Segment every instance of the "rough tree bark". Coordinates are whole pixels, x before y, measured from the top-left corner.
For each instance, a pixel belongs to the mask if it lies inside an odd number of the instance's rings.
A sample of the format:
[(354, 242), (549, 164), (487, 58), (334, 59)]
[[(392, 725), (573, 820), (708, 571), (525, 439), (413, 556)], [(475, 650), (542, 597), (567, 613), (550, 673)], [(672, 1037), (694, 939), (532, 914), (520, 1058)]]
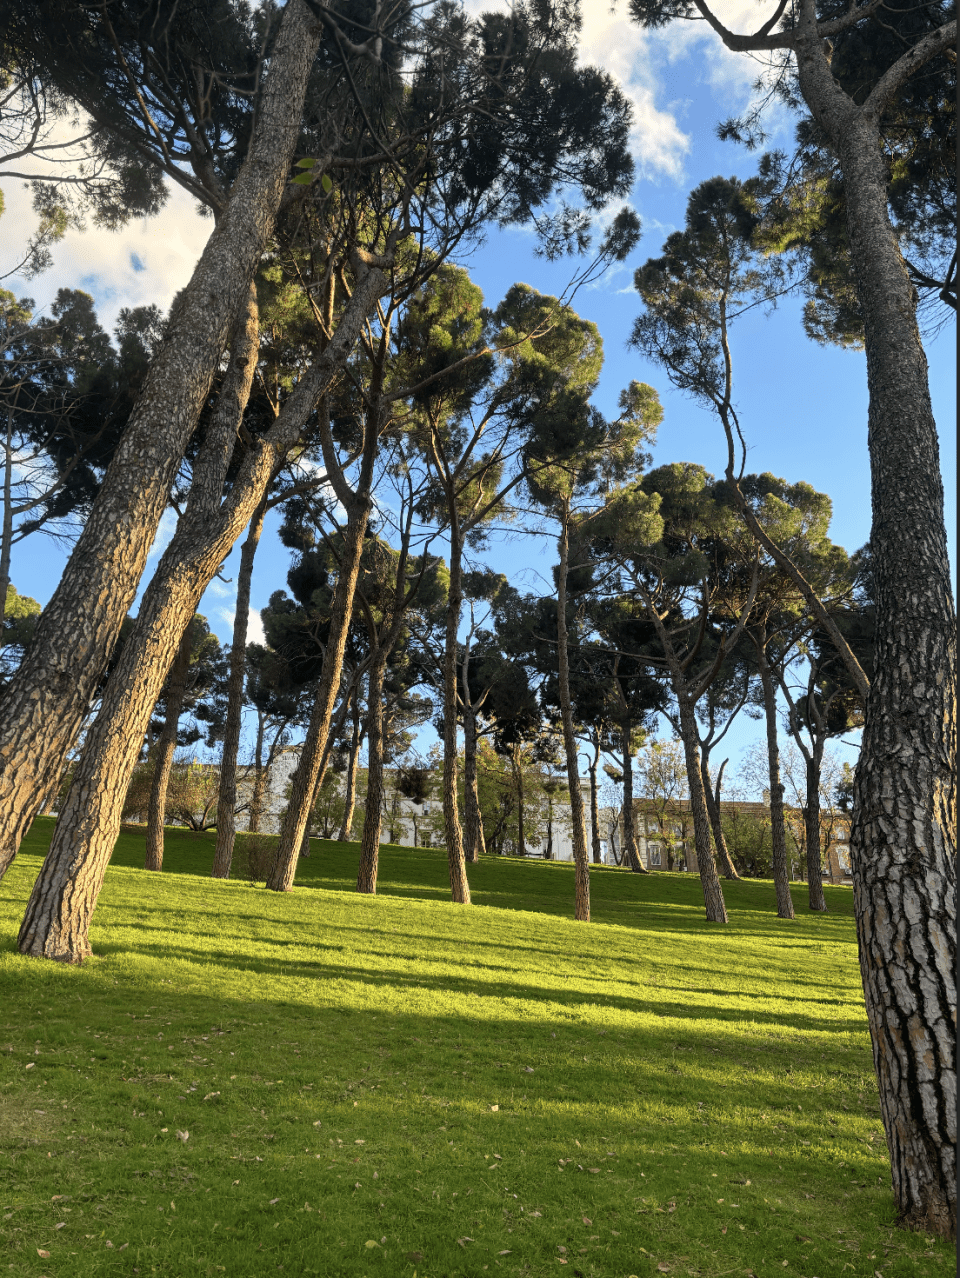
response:
[(592, 759), (588, 763), (588, 771), (590, 775), (591, 790), (590, 801), (591, 831), (591, 843), (592, 859), (594, 864), (602, 864), (602, 855), (599, 810), (599, 802), (597, 790), (597, 776), (600, 753), (600, 738), (599, 731), (594, 729), (594, 753)]
[[(896, 67), (890, 70), (861, 108), (844, 95), (831, 75), (809, 3), (803, 9), (797, 53), (801, 90), (837, 155), (843, 172), (849, 242), (863, 318), (869, 394), (868, 440), (871, 460), (873, 523), (870, 540), (876, 587), (875, 675), (866, 702), (865, 724), (855, 782), (851, 851), (861, 970), (897, 1207), (904, 1224), (952, 1238), (956, 1233), (956, 667), (955, 622), (944, 520), (937, 434), (929, 393), (927, 365), (916, 322), (916, 297), (889, 221), (878, 122)], [(956, 41), (956, 22), (940, 33)]]
[(558, 645), (558, 685), (562, 727), (571, 810), (571, 834), (575, 873), (575, 920), (590, 921), (590, 882), (583, 798), (579, 777), (577, 744), (575, 736), (570, 687), (567, 618), (567, 585), (569, 566), (569, 503), (565, 502), (560, 513), (560, 521), (557, 629)]
[(477, 733), (475, 712), (471, 706), (464, 706), (464, 725), (464, 853), (466, 862), (478, 862), (483, 845), (483, 834), (479, 800), (477, 762)]
[(164, 852), (164, 829), (167, 789), (176, 746), (178, 726), (189, 675), (193, 632), (191, 624), (185, 630), (168, 677), (165, 720), (155, 748), (154, 769), (149, 798), (144, 869), (161, 872)]
[(776, 694), (772, 673), (766, 653), (766, 632), (749, 631), (754, 645), (763, 693), (769, 780), (769, 799), (771, 834), (771, 857), (778, 917), (792, 920), (795, 916), (789, 882), (789, 871), (783, 801), (784, 789), (780, 773)]
[[(149, 717), (181, 636), (210, 580), (249, 520), (268, 487), (280, 459), (295, 444), (321, 396), (351, 348), (358, 329), (385, 281), (381, 271), (360, 279), (333, 339), (297, 384), (270, 430), (248, 450), (228, 498), (217, 508), (255, 361), (232, 360), (224, 390), (224, 403), (196, 464), (188, 506), (143, 598), (135, 630), (125, 644), (115, 674), (108, 683), (98, 719), (88, 733), (76, 775), (81, 784), (73, 786), (30, 900), (20, 935), (23, 952), (75, 962), (89, 954), (88, 925), (118, 830), (123, 797)], [(251, 288), (245, 341), (256, 320)]]
[(204, 403), (235, 320), (241, 312), (262, 253), (269, 242), (297, 140), (304, 97), (319, 38), (318, 25), (302, 0), (289, 0), (271, 56), (248, 152), (226, 205), (190, 279), (174, 306), (166, 337), (150, 367), (139, 398), (91, 512), (54, 595), (41, 616), (33, 641), (17, 675), (4, 691), (0, 719), (0, 875), (14, 857), (26, 827), (77, 732), (137, 590), (175, 473)]
[(228, 686), (228, 704), (224, 733), (218, 802), (216, 842), (212, 872), (214, 878), (229, 878), (236, 832), (237, 766), (242, 720), (244, 683), (246, 672), (246, 649), (253, 565), (264, 522), (267, 500), (265, 494), (253, 514), (242, 549), (237, 581), (237, 591)]

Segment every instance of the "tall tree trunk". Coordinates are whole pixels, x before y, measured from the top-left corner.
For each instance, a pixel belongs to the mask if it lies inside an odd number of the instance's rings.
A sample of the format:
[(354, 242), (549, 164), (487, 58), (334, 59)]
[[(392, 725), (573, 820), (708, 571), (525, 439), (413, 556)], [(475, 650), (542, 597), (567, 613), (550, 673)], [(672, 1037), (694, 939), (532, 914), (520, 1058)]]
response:
[(592, 760), (588, 765), (591, 787), (590, 803), (591, 827), (592, 857), (594, 864), (602, 864), (602, 855), (599, 812), (599, 803), (597, 789), (597, 777), (600, 752), (600, 736), (599, 731), (594, 729), (594, 754)]
[(13, 409), (8, 407), (6, 436), (4, 457), (3, 500), (2, 531), (0, 535), (0, 624), (4, 621), (7, 592), (10, 584), (11, 561), (13, 536), (13, 514), (12, 473), (14, 463), (13, 446)]
[(464, 853), (466, 862), (476, 863), (479, 859), (483, 837), (478, 788), (477, 757), (477, 734), (475, 713), (472, 707), (465, 705), (463, 717), (464, 723)]
[(756, 652), (763, 693), (770, 789), (771, 859), (779, 918), (793, 919), (795, 915), (790, 889), (783, 800), (784, 789), (780, 774), (776, 692), (766, 652), (765, 635), (751, 634)]
[(378, 862), (384, 800), (383, 735), (383, 692), (386, 667), (389, 652), (385, 645), (375, 656), (370, 668), (368, 679), (369, 691), (367, 721), (368, 780), (357, 882), (357, 890), (362, 893), (376, 894)]
[(809, 907), (811, 911), (827, 913), (827, 908), (822, 880), (821, 849), (820, 784), (822, 743), (818, 752), (816, 748), (806, 760), (806, 804), (803, 811), (806, 849), (806, 864), (808, 881)]
[(649, 869), (643, 863), (638, 851), (636, 835), (636, 817), (634, 801), (631, 743), (631, 722), (625, 718), (620, 724), (622, 753), (623, 784), (624, 788), (623, 819), (624, 836), (621, 860), (625, 857), (633, 873), (650, 873)]
[(736, 880), (740, 878), (729, 852), (722, 827), (719, 803), (714, 794), (709, 767), (709, 750), (701, 745), (701, 776), (715, 845), (723, 877), (729, 880)]
[(927, 365), (915, 318), (916, 297), (887, 214), (887, 173), (875, 118), (854, 105), (838, 88), (816, 34), (812, 5), (807, 7), (797, 56), (801, 90), (838, 157), (843, 176), (849, 242), (864, 323), (868, 386), (873, 518), (871, 546), (876, 588), (875, 676), (867, 701), (861, 751), (855, 777), (851, 853), (861, 969), (897, 1209), (905, 1224), (952, 1238), (956, 1231), (956, 789), (955, 622), (944, 520), (937, 434), (929, 394)]
[(302, 0), (291, 0), (285, 8), (258, 107), (249, 149), (225, 207), (190, 279), (175, 303), (163, 343), (152, 362), (128, 424), (55, 593), (41, 615), (33, 640), (18, 673), (4, 691), (0, 713), (0, 875), (15, 855), (26, 826), (75, 737), (135, 595), (176, 471), (208, 394), (231, 331), (244, 306), (256, 268), (270, 239), (299, 133), (303, 102), (319, 39), (319, 25)]
[(557, 622), (558, 636), (558, 684), (568, 784), (570, 796), (572, 849), (575, 866), (575, 920), (590, 921), (590, 885), (583, 798), (579, 778), (577, 742), (575, 736), (570, 689), (567, 618), (567, 581), (569, 565), (569, 506), (565, 502), (561, 514), (560, 555)]
[(196, 460), (188, 504), (143, 599), (134, 628), (107, 683), (97, 718), (87, 732), (68, 801), (63, 805), (45, 861), (31, 893), (20, 932), (19, 944), (23, 953), (77, 963), (89, 954), (89, 925), (120, 826), (124, 800), (153, 708), (204, 590), (242, 526), (228, 520), (224, 540), (224, 522), (217, 509), (252, 382), (259, 329), (255, 290), (250, 286), (245, 315), (234, 331), (231, 359), (205, 441)]
[[(721, 885), (712, 853), (712, 841), (709, 816), (700, 769), (699, 742), (694, 707), (689, 697), (678, 693), (677, 697), (682, 740), (684, 751), (694, 829), (695, 848), (708, 921), (727, 923), (728, 919)], [(674, 691), (680, 686), (681, 673), (678, 669), (674, 673)]]
[(458, 809), (457, 696), (458, 635), (462, 603), (462, 550), (456, 516), (451, 519), (450, 535), (451, 539), (448, 595), (444, 657), (443, 811), (452, 901), (461, 904), (471, 904), (470, 890), (466, 872), (463, 838)]
[(146, 837), (145, 870), (161, 871), (164, 851), (164, 826), (168, 783), (176, 746), (178, 726), (189, 675), (193, 633), (193, 625), (187, 625), (167, 681), (168, 690), (164, 724), (158, 739), (154, 759), (154, 769), (149, 799)]
[(551, 795), (548, 802), (548, 823), (546, 847), (544, 853), (544, 859), (549, 860), (553, 860), (553, 800)]
[(525, 833), (525, 800), (522, 768), (519, 758), (519, 746), (511, 756), (511, 764), (513, 769), (517, 795), (517, 826), (518, 834), (517, 855), (526, 856)]
[(236, 830), (237, 762), (241, 730), (246, 669), (246, 650), (253, 566), (265, 516), (267, 497), (265, 493), (254, 513), (241, 551), (228, 686), (228, 703), (224, 734), (218, 803), (216, 840), (212, 876), (216, 878), (229, 878)]
[(253, 764), (254, 770), (254, 777), (248, 821), (248, 833), (259, 833), (266, 779), (266, 773), (263, 763), (263, 748), (265, 728), (264, 715), (261, 711), (258, 715), (257, 730), (255, 740)]
[(355, 497), (347, 512), (337, 582), (332, 602), (330, 635), (325, 648), (318, 689), (301, 753), (299, 765), (293, 775), (291, 797), (283, 820), (275, 863), (266, 883), (268, 889), (276, 891), (292, 890), (297, 859), (324, 750), (329, 736), (333, 711), (341, 679), (344, 655), (353, 609), (356, 586), (371, 503), (369, 496), (363, 493)]
[[(354, 679), (344, 693), (340, 707), (334, 717), (324, 746), (321, 760), (308, 808), (308, 813), (297, 857), (309, 857), (311, 832), (313, 828), (314, 810), (321, 792), (329, 765), (335, 740), (342, 733), (351, 704), (356, 704), (353, 699), (358, 695), (359, 671), (354, 674)], [(327, 837), (328, 832), (325, 825), (322, 837)]]
[[(348, 841), (351, 837), (356, 798), (357, 776), (361, 735), (361, 724), (359, 696), (354, 700), (353, 728), (351, 739), (344, 799), (344, 816), (338, 836), (339, 841)], [(369, 808), (369, 787), (367, 804)]]

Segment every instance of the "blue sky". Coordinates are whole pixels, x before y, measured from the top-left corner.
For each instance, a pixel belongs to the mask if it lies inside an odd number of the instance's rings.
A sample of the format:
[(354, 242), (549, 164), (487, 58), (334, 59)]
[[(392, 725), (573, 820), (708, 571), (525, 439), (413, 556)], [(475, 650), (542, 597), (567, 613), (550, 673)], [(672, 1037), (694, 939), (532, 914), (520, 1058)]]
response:
[[(618, 392), (635, 378), (658, 389), (666, 411), (655, 452), (655, 462), (691, 460), (721, 474), (725, 452), (718, 424), (700, 405), (672, 390), (664, 375), (625, 345), (640, 303), (631, 285), (634, 268), (659, 251), (666, 234), (682, 225), (689, 190), (714, 174), (748, 176), (756, 159), (741, 148), (715, 139), (716, 121), (743, 109), (759, 69), (753, 60), (724, 51), (710, 33), (696, 24), (681, 24), (655, 35), (641, 32), (607, 4), (588, 3), (581, 47), (584, 61), (599, 62), (616, 75), (635, 105), (633, 144), (639, 172), (630, 200), (643, 221), (643, 239), (628, 263), (577, 295), (575, 309), (600, 326), (606, 359), (596, 399), (599, 409), (614, 415)], [(738, 407), (750, 448), (748, 468), (810, 483), (833, 498), (832, 537), (852, 551), (869, 536), (870, 502), (865, 368), (862, 353), (820, 347), (805, 337), (800, 322), (800, 302), (788, 299), (770, 318), (757, 313), (741, 321), (734, 335)], [(111, 326), (120, 307), (155, 301), (164, 308), (187, 278), (211, 228), (176, 191), (159, 217), (117, 232), (72, 233), (54, 253), (54, 268), (29, 283), (7, 280), (5, 286), (47, 305), (59, 286), (79, 287), (93, 293), (103, 324)], [(492, 306), (516, 280), (545, 292), (561, 293), (572, 271), (572, 263), (547, 264), (535, 257), (529, 231), (494, 232), (466, 263)], [(940, 430), (949, 530), (955, 527), (955, 356), (953, 327), (928, 344), (934, 407)], [(19, 590), (44, 602), (56, 587), (66, 552), (48, 539), (34, 536), (14, 553), (13, 580)], [(486, 558), (531, 591), (548, 575), (554, 558), (551, 540), (523, 537), (492, 544)], [(251, 603), (258, 610), (284, 582), (290, 556), (267, 530), (257, 561)], [(30, 229), (29, 199), (16, 183), (6, 182), (3, 254), (12, 264)], [(214, 581), (201, 606), (216, 633), (230, 640), (235, 586)], [(770, 117), (770, 146), (789, 146), (792, 122), (781, 112)], [(747, 720), (731, 734), (733, 758), (759, 735), (759, 724)], [(743, 12), (756, 24), (757, 5), (735, 1), (726, 6), (731, 23)], [(234, 577), (238, 552), (226, 564), (224, 576)], [(169, 513), (163, 530), (173, 531)]]

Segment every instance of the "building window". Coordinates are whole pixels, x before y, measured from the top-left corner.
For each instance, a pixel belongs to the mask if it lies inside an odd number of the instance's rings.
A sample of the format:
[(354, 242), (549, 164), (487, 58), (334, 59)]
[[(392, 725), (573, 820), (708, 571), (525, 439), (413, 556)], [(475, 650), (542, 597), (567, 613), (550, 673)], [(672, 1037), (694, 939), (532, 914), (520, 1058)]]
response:
[(849, 852), (847, 848), (836, 847), (836, 854), (839, 867), (843, 874), (848, 875), (852, 873), (850, 865)]
[(659, 845), (648, 845), (648, 861), (649, 865), (658, 867), (662, 865), (661, 854), (661, 850)]

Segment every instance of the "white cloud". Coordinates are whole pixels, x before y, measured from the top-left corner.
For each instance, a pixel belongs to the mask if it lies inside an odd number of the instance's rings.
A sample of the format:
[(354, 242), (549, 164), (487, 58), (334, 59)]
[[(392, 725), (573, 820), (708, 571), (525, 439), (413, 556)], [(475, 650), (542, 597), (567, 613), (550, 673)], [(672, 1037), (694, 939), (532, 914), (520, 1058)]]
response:
[(168, 508), (164, 512), (159, 523), (156, 534), (148, 555), (148, 562), (162, 555), (172, 538), (177, 526), (178, 518), (175, 512)]
[[(248, 612), (247, 643), (254, 643), (266, 645), (266, 638), (260, 613), (257, 609), (251, 607)], [(225, 638), (225, 642), (231, 642), (235, 618), (235, 609), (221, 607), (216, 609), (216, 614), (225, 625), (229, 633)]]
[[(50, 305), (60, 287), (81, 289), (96, 298), (98, 317), (104, 328), (111, 329), (121, 308), (155, 304), (165, 313), (177, 291), (187, 283), (213, 227), (212, 221), (199, 215), (194, 201), (179, 187), (171, 186), (168, 201), (157, 216), (133, 221), (115, 233), (90, 225), (85, 231), (69, 230), (61, 243), (53, 246), (53, 267), (35, 279), (26, 281), (13, 276), (2, 285), (19, 295), (33, 295), (40, 308)], [(0, 180), (6, 208), (2, 219), (4, 252), (0, 256), (0, 274), (14, 266), (23, 255), (23, 249), (36, 223), (31, 193), (21, 181)]]

